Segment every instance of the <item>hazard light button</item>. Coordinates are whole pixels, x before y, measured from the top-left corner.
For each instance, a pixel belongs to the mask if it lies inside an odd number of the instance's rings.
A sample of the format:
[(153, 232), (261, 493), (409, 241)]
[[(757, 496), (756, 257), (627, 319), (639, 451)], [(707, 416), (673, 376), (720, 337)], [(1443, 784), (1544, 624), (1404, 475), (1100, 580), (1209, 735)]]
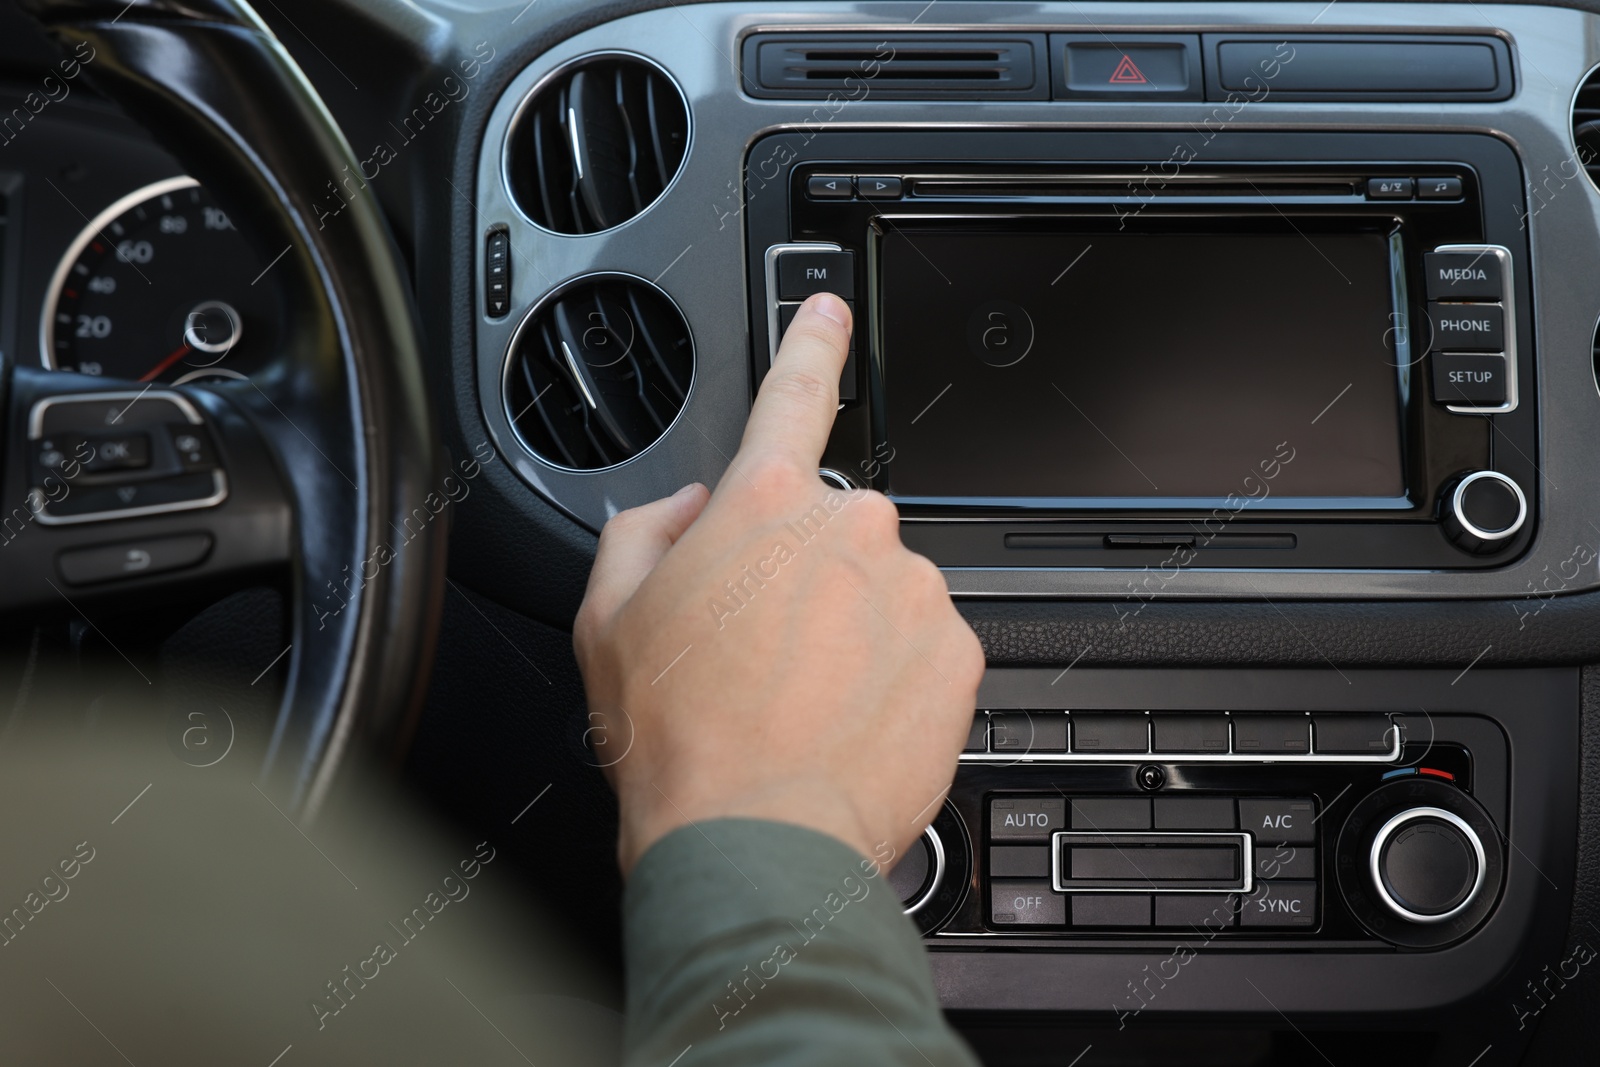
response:
[(1057, 99), (1107, 100), (1112, 99), (1163, 100), (1202, 99), (1198, 36), (1144, 34), (1121, 37), (1098, 34), (1052, 34), (1052, 40)]

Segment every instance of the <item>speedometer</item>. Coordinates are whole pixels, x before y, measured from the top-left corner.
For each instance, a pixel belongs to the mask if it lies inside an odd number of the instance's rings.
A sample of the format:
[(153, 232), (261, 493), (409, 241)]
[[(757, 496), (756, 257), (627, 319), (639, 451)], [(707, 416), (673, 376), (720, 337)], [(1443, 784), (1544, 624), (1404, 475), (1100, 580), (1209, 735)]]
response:
[(265, 277), (271, 264), (263, 262), (193, 178), (181, 177), (155, 183), (118, 200), (93, 219), (68, 249), (51, 281), (40, 322), (41, 361), (48, 368), (143, 382), (181, 383), (206, 376), (244, 378), (268, 360), (277, 341), (277, 290)]

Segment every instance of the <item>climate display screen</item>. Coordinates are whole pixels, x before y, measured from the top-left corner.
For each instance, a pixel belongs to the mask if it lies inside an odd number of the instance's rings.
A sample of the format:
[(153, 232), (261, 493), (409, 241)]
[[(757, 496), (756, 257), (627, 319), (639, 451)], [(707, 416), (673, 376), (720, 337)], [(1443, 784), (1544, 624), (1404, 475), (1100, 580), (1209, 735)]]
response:
[(1406, 507), (1401, 430), (1402, 368), (1408, 350), (1396, 311), (1392, 238), (1382, 233), (1322, 232), (1282, 219), (1282, 232), (1068, 233), (891, 230), (880, 237), (878, 278), (881, 317), (882, 435), (894, 458), (883, 466), (890, 494), (904, 501), (1083, 506), (1213, 507), (1230, 496), (1251, 497), (1257, 507)]

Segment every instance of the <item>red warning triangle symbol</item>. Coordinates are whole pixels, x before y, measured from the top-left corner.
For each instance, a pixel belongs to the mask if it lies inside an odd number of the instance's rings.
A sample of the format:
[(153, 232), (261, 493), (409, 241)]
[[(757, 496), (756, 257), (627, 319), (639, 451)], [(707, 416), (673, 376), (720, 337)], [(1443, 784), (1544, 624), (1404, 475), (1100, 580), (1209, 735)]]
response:
[(1147, 84), (1146, 78), (1128, 55), (1124, 54), (1108, 80), (1108, 84)]

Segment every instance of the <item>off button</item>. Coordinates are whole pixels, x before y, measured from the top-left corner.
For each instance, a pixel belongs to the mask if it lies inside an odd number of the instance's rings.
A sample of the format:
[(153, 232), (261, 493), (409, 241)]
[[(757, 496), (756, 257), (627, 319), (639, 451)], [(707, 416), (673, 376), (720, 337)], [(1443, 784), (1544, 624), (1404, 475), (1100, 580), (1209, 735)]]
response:
[(1066, 920), (1065, 896), (1054, 892), (1049, 882), (1044, 880), (996, 880), (991, 883), (991, 921), (993, 925), (1064, 925)]

